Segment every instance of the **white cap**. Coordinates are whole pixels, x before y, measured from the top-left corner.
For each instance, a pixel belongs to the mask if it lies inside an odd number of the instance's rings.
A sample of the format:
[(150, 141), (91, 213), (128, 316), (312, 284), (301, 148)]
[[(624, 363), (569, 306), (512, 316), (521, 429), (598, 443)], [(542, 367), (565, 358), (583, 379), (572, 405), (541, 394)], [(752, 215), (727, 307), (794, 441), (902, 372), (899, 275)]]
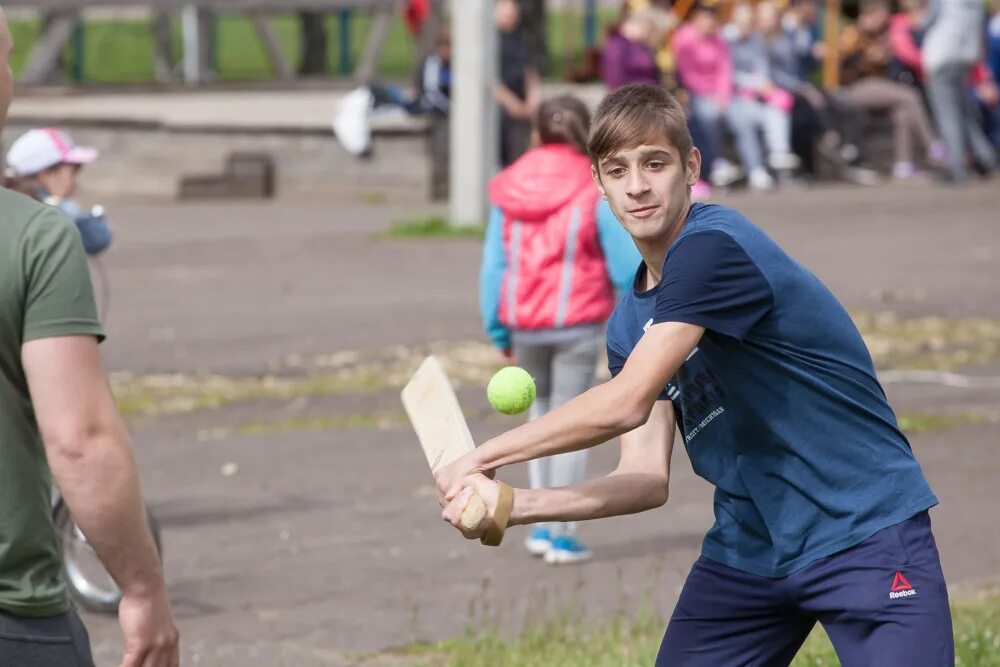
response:
[(31, 129), (15, 141), (8, 152), (6, 159), (9, 168), (19, 176), (30, 176), (62, 163), (77, 165), (89, 164), (98, 158), (98, 151), (91, 147), (76, 146), (67, 134), (55, 128)]

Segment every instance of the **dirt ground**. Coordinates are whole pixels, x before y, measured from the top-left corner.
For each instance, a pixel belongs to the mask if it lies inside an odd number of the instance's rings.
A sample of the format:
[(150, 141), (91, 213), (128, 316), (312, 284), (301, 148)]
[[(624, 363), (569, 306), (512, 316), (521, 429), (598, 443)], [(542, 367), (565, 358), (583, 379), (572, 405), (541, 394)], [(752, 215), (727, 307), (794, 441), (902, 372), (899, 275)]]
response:
[[(400, 415), (397, 393), (388, 379), (351, 389), (222, 402), (215, 407), (130, 418), (149, 505), (162, 522), (168, 583), (183, 632), (184, 664), (216, 667), (354, 665), (370, 653), (416, 641), (448, 638), (485, 622), (515, 629), (525, 618), (572, 608), (598, 620), (647, 605), (668, 612), (712, 518), (710, 486), (693, 475), (682, 448), (675, 449), (670, 503), (656, 512), (588, 524), (580, 530), (597, 557), (583, 566), (552, 569), (528, 557), (519, 544), (525, 532), (517, 530), (495, 551), (464, 542), (440, 521), (422, 454)], [(171, 373), (194, 379), (211, 373), (238, 381), (286, 371), (345, 350), (408, 350), (437, 341), (482, 341), (476, 306), (479, 243), (468, 239), (390, 239), (380, 235), (392, 223), (436, 212), (402, 205), (281, 201), (269, 204), (107, 204), (118, 238), (105, 264), (112, 292), (105, 357), (110, 370), (139, 377)], [(854, 311), (961, 320), (1000, 317), (1000, 193), (995, 182), (961, 192), (928, 186), (863, 189), (827, 188), (722, 200), (748, 214), (825, 282)], [(991, 517), (1000, 465), (1000, 389), (963, 389), (931, 384), (892, 383), (886, 388), (899, 414), (976, 415), (912, 436), (913, 446), (942, 502), (931, 514), (953, 595), (971, 595), (1000, 581), (1000, 536)], [(481, 389), (468, 385), (459, 392), (479, 441), (518, 422), (490, 413)], [(114, 619), (87, 614), (98, 664), (115, 665), (121, 644)], [(590, 470), (599, 475), (617, 462), (614, 442), (594, 450)], [(1000, 376), (1000, 364), (982, 360), (962, 373)], [(501, 473), (516, 485), (525, 481), (523, 468)]]

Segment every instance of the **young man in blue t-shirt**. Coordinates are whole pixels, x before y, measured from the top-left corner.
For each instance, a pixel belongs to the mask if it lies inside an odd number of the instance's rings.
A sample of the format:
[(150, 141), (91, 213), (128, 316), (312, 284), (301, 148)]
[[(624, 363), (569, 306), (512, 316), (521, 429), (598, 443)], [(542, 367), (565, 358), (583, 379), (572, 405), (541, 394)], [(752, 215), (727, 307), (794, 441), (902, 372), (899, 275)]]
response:
[(700, 153), (692, 146), (682, 110), (672, 96), (658, 87), (630, 86), (609, 94), (598, 110), (589, 147), (596, 183), (643, 256), (632, 291), (619, 304), (608, 326), (608, 359), (613, 378), (547, 415), (489, 441), (436, 474), (446, 519), (455, 525), (473, 492), (484, 498), (491, 517), (465, 537), (495, 536), (503, 527), (509, 489), (487, 477), (507, 464), (589, 447), (621, 434), (621, 461), (610, 476), (559, 489), (514, 490), (509, 524), (583, 520), (644, 511), (667, 502), (670, 458), (677, 425), (695, 471), (715, 485), (715, 518), (669, 623), (657, 661), (657, 666), (788, 665), (817, 620), (823, 624), (844, 665), (944, 666), (955, 662), (947, 591), (926, 510), (937, 503), (886, 400), (864, 343), (848, 314), (826, 287), (742, 215), (725, 207), (691, 203), (689, 191), (700, 173)]

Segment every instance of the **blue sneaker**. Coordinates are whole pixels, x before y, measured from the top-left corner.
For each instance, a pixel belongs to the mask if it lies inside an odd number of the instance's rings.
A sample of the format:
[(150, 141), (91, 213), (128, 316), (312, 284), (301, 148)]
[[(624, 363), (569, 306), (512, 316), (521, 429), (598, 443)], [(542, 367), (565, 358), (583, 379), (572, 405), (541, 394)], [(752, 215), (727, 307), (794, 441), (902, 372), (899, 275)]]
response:
[(592, 558), (593, 554), (585, 545), (576, 538), (571, 536), (557, 536), (551, 540), (551, 548), (544, 554), (544, 559), (547, 564), (567, 564), (584, 562)]
[(525, 541), (525, 546), (532, 555), (541, 556), (549, 552), (552, 545), (549, 529), (539, 526), (532, 529)]

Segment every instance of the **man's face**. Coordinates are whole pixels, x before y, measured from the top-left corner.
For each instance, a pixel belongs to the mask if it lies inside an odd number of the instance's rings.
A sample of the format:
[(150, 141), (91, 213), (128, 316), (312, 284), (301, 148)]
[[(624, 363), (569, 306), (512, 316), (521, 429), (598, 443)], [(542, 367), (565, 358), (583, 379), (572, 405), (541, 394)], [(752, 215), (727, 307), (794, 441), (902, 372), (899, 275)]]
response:
[(7, 113), (13, 94), (13, 78), (10, 66), (10, 56), (13, 46), (13, 42), (6, 19), (2, 9), (0, 9), (0, 128), (6, 120)]
[(651, 242), (668, 237), (678, 219), (690, 204), (690, 187), (697, 181), (700, 171), (701, 155), (694, 147), (683, 160), (677, 148), (665, 140), (655, 144), (646, 144), (622, 150), (602, 160), (594, 170), (595, 181), (608, 200), (614, 214), (631, 236), (637, 241)]

